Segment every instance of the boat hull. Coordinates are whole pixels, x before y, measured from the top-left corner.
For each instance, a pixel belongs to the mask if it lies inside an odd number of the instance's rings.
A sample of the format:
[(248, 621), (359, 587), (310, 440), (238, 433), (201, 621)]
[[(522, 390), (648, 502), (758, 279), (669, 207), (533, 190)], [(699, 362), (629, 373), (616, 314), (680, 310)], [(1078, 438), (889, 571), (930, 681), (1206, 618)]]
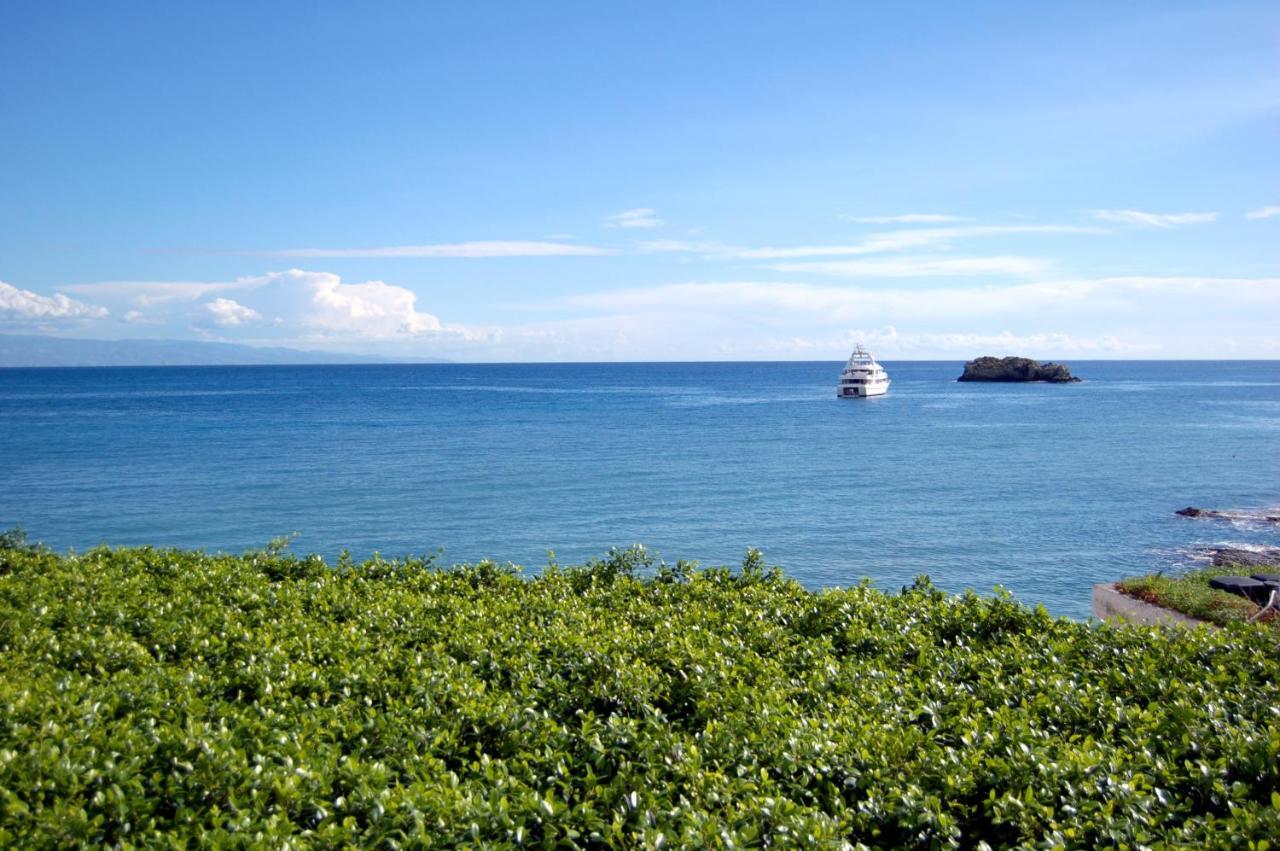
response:
[(886, 394), (890, 383), (885, 381), (885, 385), (879, 386), (837, 387), (837, 398), (864, 398), (874, 396), (881, 396)]

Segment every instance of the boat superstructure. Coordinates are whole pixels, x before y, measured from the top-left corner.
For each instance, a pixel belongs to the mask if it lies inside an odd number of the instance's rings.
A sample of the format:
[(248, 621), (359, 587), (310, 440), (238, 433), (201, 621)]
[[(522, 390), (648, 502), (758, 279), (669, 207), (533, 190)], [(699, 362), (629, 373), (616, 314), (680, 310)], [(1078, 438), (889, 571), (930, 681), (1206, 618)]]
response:
[(862, 345), (858, 345), (854, 350), (844, 368), (836, 391), (839, 398), (857, 398), (882, 395), (886, 393), (891, 382), (885, 371)]

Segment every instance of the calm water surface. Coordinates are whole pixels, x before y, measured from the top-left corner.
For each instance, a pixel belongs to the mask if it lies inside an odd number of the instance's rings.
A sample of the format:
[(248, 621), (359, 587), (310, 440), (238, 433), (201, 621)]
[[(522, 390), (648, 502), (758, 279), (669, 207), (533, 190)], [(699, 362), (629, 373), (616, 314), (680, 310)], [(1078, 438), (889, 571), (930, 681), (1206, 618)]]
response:
[(1184, 505), (1262, 509), (1280, 504), (1280, 361), (1260, 362), (1072, 362), (1086, 382), (1070, 386), (957, 384), (958, 363), (885, 363), (894, 382), (889, 396), (865, 401), (833, 398), (840, 363), (338, 366), (0, 370), (0, 528), (19, 524), (56, 548), (112, 544), (154, 544), (238, 551), (297, 530), (296, 551), (402, 554), (444, 551), (445, 561), (509, 560), (537, 568), (552, 549), (563, 564), (602, 554), (611, 546), (641, 542), (664, 557), (736, 564), (750, 545), (810, 587), (855, 583), (865, 576), (892, 590), (925, 572), (947, 590), (1005, 588), (1060, 615), (1088, 616), (1091, 583), (1139, 571), (1185, 565), (1197, 545), (1280, 543), (1274, 528), (1180, 519), (1171, 513)]

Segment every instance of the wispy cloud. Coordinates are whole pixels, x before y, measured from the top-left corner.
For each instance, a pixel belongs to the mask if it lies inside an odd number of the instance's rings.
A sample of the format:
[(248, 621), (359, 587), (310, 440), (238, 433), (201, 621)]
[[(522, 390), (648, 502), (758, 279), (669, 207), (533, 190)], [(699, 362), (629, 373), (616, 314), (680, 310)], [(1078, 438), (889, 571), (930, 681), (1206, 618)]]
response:
[(1263, 207), (1246, 213), (1246, 218), (1252, 220), (1265, 219), (1280, 216), (1280, 206), (1265, 206)]
[(724, 254), (739, 250), (713, 240), (685, 240), (664, 239), (639, 242), (638, 250), (644, 253), (692, 253), (710, 255)]
[(986, 284), (910, 289), (876, 286), (840, 286), (787, 282), (694, 282), (575, 295), (559, 301), (562, 306), (608, 312), (684, 311), (776, 317), (783, 313), (797, 313), (828, 321), (865, 320), (868, 316), (917, 322), (928, 320), (986, 319), (995, 316), (1030, 317), (1051, 310), (1069, 310), (1093, 318), (1107, 314), (1106, 309), (1140, 305), (1150, 311), (1152, 294), (1158, 294), (1157, 304), (1167, 309), (1178, 297), (1204, 313), (1203, 294), (1211, 291), (1229, 297), (1219, 301), (1217, 307), (1246, 305), (1240, 309), (1250, 313), (1262, 305), (1280, 305), (1280, 278), (1241, 278), (1134, 276), (1063, 280), (1003, 285)]
[[(1280, 352), (1280, 334), (1258, 326), (1254, 317), (1280, 309), (1280, 278), (1238, 278), (1133, 276), (1005, 283), (968, 281), (913, 288), (887, 283), (812, 283), (743, 281), (679, 283), (572, 295), (536, 307), (541, 310), (570, 311), (572, 315), (532, 324), (507, 326), (500, 346), (509, 359), (529, 352), (541, 359), (584, 359), (653, 358), (656, 352), (664, 359), (843, 358), (852, 342), (865, 341), (884, 357), (969, 357), (986, 352), (1043, 356), (1217, 356)], [(1239, 348), (1224, 349), (1224, 338)]]
[(17, 288), (0, 280), (0, 323), (41, 323), (53, 321), (78, 320), (102, 318), (109, 314), (105, 308), (73, 299), (61, 293), (48, 296)]
[(845, 277), (881, 277), (892, 278), (915, 277), (997, 275), (1004, 276), (1025, 276), (1041, 274), (1051, 267), (1051, 262), (1043, 259), (1015, 256), (955, 257), (910, 257), (890, 259), (799, 262), (773, 264), (764, 266), (775, 271), (809, 273)]
[(607, 217), (606, 222), (607, 227), (624, 228), (652, 228), (664, 225), (665, 221), (657, 215), (657, 211), (651, 208), (636, 208), (617, 213)]
[(1117, 223), (1131, 224), (1168, 229), (1191, 224), (1212, 222), (1218, 218), (1218, 212), (1188, 213), (1155, 213), (1128, 209), (1118, 210), (1099, 209), (1091, 211), (1092, 215), (1099, 220)]
[(858, 223), (887, 224), (911, 224), (940, 223), (968, 221), (969, 217), (964, 217), (946, 214), (924, 213), (914, 213), (910, 214), (867, 216), (842, 215), (838, 217), (843, 220)]
[(297, 258), (477, 258), (575, 256), (604, 256), (618, 253), (615, 249), (547, 241), (474, 241), (461, 243), (359, 248), (295, 248), (241, 253), (250, 255)]
[(270, 282), (270, 276), (247, 276), (228, 281), (217, 282), (197, 281), (108, 281), (69, 285), (63, 288), (77, 294), (107, 301), (120, 301), (139, 306), (152, 306), (195, 301), (215, 293), (261, 287)]
[(1021, 334), (1008, 331), (992, 333), (938, 332), (901, 332), (893, 324), (880, 328), (849, 330), (841, 341), (847, 348), (850, 344), (865, 343), (878, 352), (891, 353), (899, 357), (935, 356), (939, 354), (967, 357), (978, 351), (995, 355), (1016, 355), (1034, 352), (1056, 357), (1085, 355), (1094, 356), (1140, 356), (1159, 351), (1161, 347), (1155, 343), (1120, 339), (1112, 334), (1084, 336), (1057, 331), (1026, 333)]
[(992, 237), (1029, 234), (1106, 234), (1108, 230), (1095, 226), (1059, 225), (976, 225), (955, 227), (904, 229), (871, 234), (849, 243), (824, 245), (747, 247), (734, 246), (710, 240), (656, 240), (639, 243), (639, 250), (646, 253), (692, 253), (715, 259), (777, 259), (836, 256), (852, 256), (894, 252), (915, 249), (947, 249), (959, 241)]
[(849, 244), (789, 247), (769, 247), (731, 250), (730, 255), (747, 259), (775, 259), (826, 256), (847, 256), (890, 252), (924, 248), (946, 248), (958, 241), (988, 237), (1027, 234), (1097, 234), (1106, 232), (1101, 228), (1067, 225), (986, 225), (942, 228), (907, 229), (874, 234)]

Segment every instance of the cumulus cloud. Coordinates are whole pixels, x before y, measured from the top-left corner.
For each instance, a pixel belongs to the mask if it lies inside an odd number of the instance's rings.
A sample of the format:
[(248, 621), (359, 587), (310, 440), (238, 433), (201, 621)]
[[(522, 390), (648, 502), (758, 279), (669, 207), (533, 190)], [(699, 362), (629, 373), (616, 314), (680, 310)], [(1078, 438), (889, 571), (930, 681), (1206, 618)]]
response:
[(608, 216), (606, 222), (607, 226), (618, 228), (652, 228), (664, 225), (665, 221), (658, 216), (656, 210), (649, 208), (635, 208)]
[(914, 277), (996, 275), (1007, 276), (1023, 276), (1041, 274), (1052, 264), (1048, 261), (1036, 258), (1011, 256), (949, 258), (915, 257), (894, 259), (797, 262), (772, 264), (765, 267), (776, 271), (809, 273), (847, 277), (884, 277), (891, 278)]
[(105, 308), (76, 300), (60, 293), (49, 296), (40, 295), (32, 291), (20, 289), (0, 280), (0, 321), (19, 324), (94, 319), (105, 317), (109, 314)]
[(967, 221), (967, 217), (942, 214), (920, 213), (912, 214), (865, 216), (840, 215), (841, 220), (859, 223), (890, 224), (939, 223)]
[(615, 249), (547, 241), (473, 241), (460, 243), (362, 248), (294, 248), (257, 252), (244, 252), (252, 255), (303, 258), (476, 258), (574, 256), (603, 256), (617, 254)]
[(310, 292), (310, 304), (303, 318), (304, 324), (334, 332), (369, 338), (389, 338), (442, 330), (441, 322), (433, 315), (416, 311), (417, 295), (410, 290), (377, 280), (353, 284), (343, 283), (339, 276), (329, 273), (314, 273), (291, 269), (285, 276), (304, 285)]
[(1218, 212), (1190, 213), (1156, 213), (1134, 210), (1114, 210), (1101, 209), (1091, 211), (1093, 216), (1100, 220), (1118, 223), (1139, 225), (1167, 229), (1192, 224), (1212, 222), (1218, 218)]
[[(140, 307), (147, 307), (147, 322), (157, 324), (194, 322), (197, 327), (217, 327), (226, 333), (254, 326), (255, 341), (263, 343), (318, 344), (337, 339), (352, 341), (384, 341), (440, 332), (466, 337), (463, 329), (442, 326), (436, 316), (417, 310), (417, 294), (409, 289), (380, 281), (346, 282), (336, 274), (292, 269), (220, 282), (164, 281), (109, 282), (79, 285), (73, 289), (115, 299), (132, 308), (124, 315), (127, 322), (141, 321)], [(217, 296), (199, 305), (194, 313), (185, 305), (211, 295)], [(289, 336), (301, 333), (311, 335), (305, 340)]]
[(1263, 207), (1246, 213), (1246, 218), (1252, 220), (1265, 219), (1280, 216), (1280, 206), (1265, 206)]
[(220, 297), (203, 305), (213, 324), (223, 327), (238, 326), (248, 322), (261, 320), (262, 316), (255, 310), (245, 306), (230, 298)]

